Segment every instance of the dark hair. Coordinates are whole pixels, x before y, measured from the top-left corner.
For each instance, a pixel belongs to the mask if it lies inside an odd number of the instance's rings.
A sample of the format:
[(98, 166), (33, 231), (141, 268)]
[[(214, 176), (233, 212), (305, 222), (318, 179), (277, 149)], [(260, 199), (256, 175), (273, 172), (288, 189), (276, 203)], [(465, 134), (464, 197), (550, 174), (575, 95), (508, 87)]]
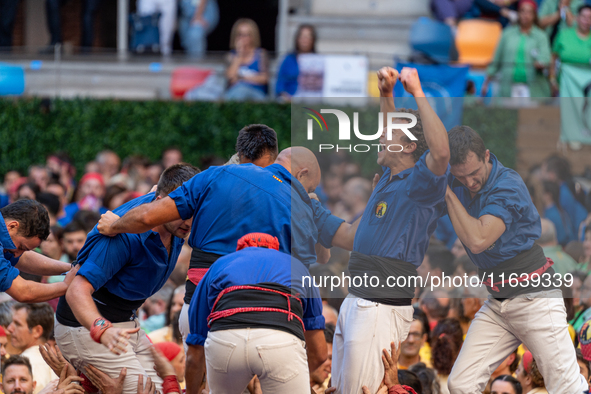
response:
[(473, 129), (468, 126), (462, 125), (464, 126), (457, 126), (451, 129), (448, 134), (450, 149), (450, 165), (464, 164), (465, 163), (470, 152), (474, 152), (480, 161), (485, 161), (486, 148), (482, 139)]
[(31, 376), (31, 377), (33, 381), (33, 377), (31, 364), (28, 358), (24, 356), (18, 355), (16, 356), (11, 356), (10, 358), (2, 360), (2, 367), (1, 372), (4, 379), (6, 369), (11, 366), (15, 365), (19, 365), (26, 366)]
[(429, 258), (429, 263), (432, 268), (440, 268), (443, 273), (448, 272), (452, 273), (455, 269), (455, 257), (448, 248), (443, 245), (432, 244), (430, 243), (427, 249), (426, 254)]
[(408, 369), (411, 372), (415, 373), (421, 382), (423, 394), (436, 394), (440, 392), (440, 386), (435, 372), (432, 368), (427, 368), (423, 362), (419, 362), (410, 366)]
[(508, 375), (500, 375), (491, 382), (491, 387), (490, 385), (491, 390), (494, 383), (494, 382), (499, 381), (510, 383), (513, 388), (515, 392), (515, 394), (522, 394), (522, 387), (520, 383), (517, 379), (512, 376)]
[(0, 326), (7, 328), (8, 326), (12, 321), (12, 316), (13, 312), (12, 307), (16, 302), (13, 300), (8, 300), (10, 301), (5, 301), (0, 303)]
[(327, 344), (332, 344), (335, 331), (335, 327), (334, 324), (330, 323), (326, 323), (328, 324), (325, 324), (324, 334), (325, 338)]
[(77, 222), (82, 228), (86, 233), (90, 232), (98, 222), (101, 218), (101, 214), (97, 212), (88, 210), (79, 210), (73, 217), (72, 222)]
[(236, 151), (240, 158), (245, 158), (251, 161), (254, 161), (262, 157), (265, 153), (269, 152), (274, 160), (278, 154), (278, 144), (276, 131), (264, 124), (251, 124), (240, 130), (237, 138), (236, 147)]
[(579, 7), (577, 11), (577, 14), (581, 14), (581, 12), (585, 9), (590, 9), (591, 11), (591, 4), (585, 3)]
[(458, 320), (451, 318), (446, 318), (439, 321), (431, 333), (432, 353), (432, 361), (433, 367), (437, 370), (439, 374), (445, 375), (449, 375), (460, 351), (463, 341), (463, 332), (460, 324)]
[(430, 327), (428, 319), (426, 315), (420, 308), (416, 307), (414, 307), (413, 318), (413, 320), (416, 320), (420, 322), (422, 326), (423, 334), (427, 334), (427, 338), (431, 337), (430, 336)]
[(183, 340), (182, 335), (180, 331), (179, 320), (181, 311), (177, 311), (174, 315), (171, 322), (172, 332), (172, 338), (174, 342), (180, 345), (183, 345)]
[(44, 205), (47, 208), (48, 212), (55, 216), (59, 213), (60, 207), (60, 202), (59, 198), (55, 195), (47, 192), (43, 192), (37, 195), (37, 201)]
[(544, 379), (537, 365), (537, 363), (535, 359), (533, 359), (530, 365), (531, 370), (528, 376), (530, 376), (532, 380), (532, 383), (534, 388), (539, 387), (545, 387)]
[(86, 231), (82, 224), (78, 221), (74, 220), (72, 220), (69, 224), (64, 227), (62, 233), (62, 237), (69, 233), (72, 233), (82, 231)]
[(57, 185), (61, 187), (63, 189), (64, 193), (64, 196), (67, 192), (67, 188), (58, 180), (51, 179), (48, 183), (47, 186), (53, 185)]
[(518, 353), (518, 349), (515, 349), (512, 354), (514, 354), (515, 355), (514, 360), (509, 366), (509, 369), (512, 374), (514, 374), (518, 367), (520, 361), (520, 357)]
[(22, 184), (18, 187), (17, 191), (17, 195), (18, 195), (21, 189), (25, 187), (29, 187), (33, 192), (35, 194), (35, 198), (40, 192), (40, 189), (38, 185), (35, 183), (31, 181), (29, 181), (27, 182)]
[(587, 360), (584, 357), (580, 348), (578, 348), (577, 347), (576, 352), (577, 361), (579, 361), (586, 365), (588, 372), (590, 375), (591, 377), (591, 363)]
[(9, 219), (16, 220), (19, 224), (19, 234), (22, 234), (26, 238), (38, 237), (42, 240), (46, 240), (49, 235), (50, 229), (49, 217), (45, 207), (37, 201), (28, 199), (23, 199), (8, 205), (0, 209), (0, 213), (6, 221)]
[(171, 166), (164, 170), (161, 175), (157, 186), (156, 195), (163, 197), (165, 197), (174, 190), (182, 185), (182, 184), (201, 172), (198, 167), (185, 163), (180, 163)]
[(34, 303), (30, 304), (24, 303), (18, 303), (13, 306), (15, 311), (22, 309), (27, 309), (27, 325), (30, 332), (33, 327), (40, 325), (43, 330), (41, 337), (43, 340), (47, 341), (52, 333), (54, 325), (54, 311), (48, 303)]
[(570, 162), (565, 158), (553, 155), (546, 158), (545, 163), (547, 171), (554, 173), (559, 180), (565, 182), (572, 180), (571, 167)]
[(105, 193), (103, 199), (103, 206), (108, 209), (113, 198), (119, 194), (127, 191), (127, 189), (126, 188), (122, 186), (117, 184), (114, 184), (109, 186), (105, 189)]
[[(446, 298), (441, 291), (436, 290), (435, 292), (424, 293), (424, 296), (421, 296), (420, 303), (421, 306), (425, 306), (431, 318), (438, 319), (443, 319), (449, 314), (450, 305), (444, 306), (439, 302), (438, 298)], [(439, 294), (443, 295), (440, 297), (437, 295)]]
[(398, 376), (399, 384), (408, 386), (412, 388), (417, 394), (423, 394), (423, 389), (421, 381), (417, 375), (413, 372), (406, 370), (398, 370)]
[(542, 183), (543, 192), (548, 194), (552, 197), (552, 201), (557, 207), (557, 208), (561, 209), (560, 202), (560, 186), (557, 182), (544, 180)]
[(417, 110), (401, 108), (396, 111), (398, 112), (407, 113), (411, 114), (415, 116), (417, 120), (417, 124), (409, 130), (417, 139), (416, 141), (412, 141), (410, 139), (406, 134), (402, 136), (402, 140), (409, 143), (412, 142), (416, 143), (416, 148), (413, 152), (413, 157), (415, 164), (428, 149), (429, 149), (425, 138), (424, 133), (422, 122), (420, 114)]
[(312, 46), (311, 53), (316, 53), (316, 49), (315, 46), (317, 38), (317, 34), (315, 29), (313, 25), (307, 24), (303, 24), (299, 26), (295, 35), (294, 42), (294, 49), (296, 53), (300, 53), (300, 49), (298, 45), (298, 41), (301, 33), (304, 29), (308, 29), (311, 31), (312, 35)]

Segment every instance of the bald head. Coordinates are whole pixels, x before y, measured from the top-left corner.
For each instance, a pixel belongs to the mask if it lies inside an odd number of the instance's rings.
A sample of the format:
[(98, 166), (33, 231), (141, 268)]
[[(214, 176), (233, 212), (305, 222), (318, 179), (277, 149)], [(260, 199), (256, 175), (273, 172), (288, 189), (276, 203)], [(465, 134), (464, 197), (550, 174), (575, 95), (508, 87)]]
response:
[(307, 148), (298, 146), (285, 149), (279, 153), (276, 162), (286, 168), (292, 175), (296, 179), (303, 185), (306, 191), (310, 193), (314, 191), (320, 182), (321, 174), (320, 168), (316, 156)]
[(558, 244), (556, 230), (555, 225), (549, 219), (541, 218), (541, 235), (537, 242), (540, 246), (554, 246)]

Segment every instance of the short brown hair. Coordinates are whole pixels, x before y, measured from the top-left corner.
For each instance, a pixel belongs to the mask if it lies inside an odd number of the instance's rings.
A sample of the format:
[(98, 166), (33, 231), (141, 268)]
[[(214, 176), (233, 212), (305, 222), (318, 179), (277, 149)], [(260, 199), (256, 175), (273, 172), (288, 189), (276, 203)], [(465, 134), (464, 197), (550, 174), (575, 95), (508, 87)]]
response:
[(3, 377), (4, 377), (6, 369), (11, 366), (14, 365), (21, 365), (26, 366), (32, 378), (33, 378), (32, 369), (31, 363), (27, 357), (19, 355), (15, 356), (11, 356), (11, 357), (7, 359), (2, 361), (2, 367), (1, 372)]
[(485, 161), (486, 148), (482, 139), (473, 129), (468, 126), (463, 125), (461, 126), (457, 126), (451, 129), (448, 134), (450, 150), (450, 165), (464, 164), (465, 163), (470, 152), (474, 152), (480, 161)]
[(169, 167), (163, 171), (158, 182), (156, 193), (157, 196), (165, 197), (174, 190), (182, 185), (182, 184), (201, 172), (198, 167), (185, 163), (179, 163)]
[(231, 30), (230, 39), (230, 49), (235, 49), (235, 45), (236, 39), (238, 32), (238, 27), (243, 24), (248, 25), (251, 29), (252, 39), (254, 47), (257, 48), (261, 46), (260, 34), (258, 26), (252, 19), (246, 18), (241, 18), (236, 21), (233, 25)]
[(30, 332), (33, 327), (41, 326), (43, 330), (41, 337), (46, 342), (50, 337), (53, 331), (54, 325), (54, 311), (48, 303), (34, 303), (30, 304), (24, 303), (18, 303), (13, 306), (15, 311), (22, 309), (27, 309), (27, 317), (26, 321)]

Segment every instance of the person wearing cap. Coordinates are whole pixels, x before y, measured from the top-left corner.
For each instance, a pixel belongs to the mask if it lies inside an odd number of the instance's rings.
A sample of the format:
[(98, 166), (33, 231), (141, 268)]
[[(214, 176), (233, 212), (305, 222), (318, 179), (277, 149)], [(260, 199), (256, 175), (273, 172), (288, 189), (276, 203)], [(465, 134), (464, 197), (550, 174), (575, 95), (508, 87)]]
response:
[[(139, 325), (137, 310), (147, 299), (161, 289), (174, 269), (183, 244), (191, 229), (191, 219), (177, 220), (157, 226), (140, 234), (121, 234), (115, 237), (102, 236), (95, 227), (88, 235), (86, 242), (78, 255), (79, 271), (66, 295), (60, 298), (56, 313), (55, 338), (63, 355), (77, 370), (91, 364), (116, 379), (123, 367), (127, 368), (127, 374), (123, 383), (123, 394), (137, 393), (138, 376), (150, 377), (160, 391), (163, 382), (154, 371), (149, 339)], [(126, 203), (114, 211), (113, 215), (123, 215), (134, 207), (164, 198), (183, 183), (199, 172), (197, 168), (187, 164), (179, 164), (167, 168), (162, 174), (155, 191)]]
[(311, 151), (302, 147), (292, 147), (281, 151), (273, 165), (261, 168), (253, 164), (229, 165), (209, 168), (196, 176), (165, 198), (133, 209), (120, 218), (107, 214), (101, 217), (97, 228), (102, 234), (111, 236), (121, 233), (136, 233), (170, 220), (193, 218), (192, 230), (188, 243), (193, 248), (186, 286), (185, 302), (178, 323), (184, 339), (189, 334), (188, 309), (197, 285), (210, 266), (221, 257), (234, 251), (232, 247), (242, 235), (256, 231), (271, 234), (278, 238), (281, 252), (291, 254), (307, 267), (317, 261), (315, 248), (318, 243), (327, 248), (333, 245), (351, 249), (356, 225), (347, 225), (343, 220), (332, 215), (308, 196), (318, 186), (321, 176), (317, 159)]
[(186, 359), (185, 354), (183, 348), (179, 345), (173, 342), (162, 342), (154, 344), (154, 347), (171, 363), (174, 368), (176, 375), (177, 380), (181, 385), (181, 389), (184, 389), (185, 371), (186, 363)]
[(254, 375), (258, 375), (263, 392), (276, 393), (282, 392), (297, 394), (310, 392), (310, 374), (327, 359), (327, 348), (324, 336), (324, 320), (318, 288), (302, 283), (301, 277), (309, 274), (307, 268), (298, 260), (278, 251), (280, 246), (277, 238), (265, 233), (251, 233), (240, 238), (235, 252), (220, 258), (208, 271), (199, 284), (189, 310), (190, 334), (186, 340), (189, 347), (187, 358), (187, 386), (190, 394), (201, 393), (199, 388), (207, 369), (207, 380), (211, 394), (226, 393), (242, 393)]
[[(0, 209), (0, 292), (5, 292), (14, 299), (20, 302), (41, 302), (57, 298), (65, 293), (77, 270), (69, 264), (49, 258), (33, 251), (49, 236), (49, 217), (46, 209), (37, 201), (25, 199), (17, 201)], [(23, 279), (19, 274), (19, 270), (36, 275), (59, 275), (68, 272), (62, 283), (43, 284)]]
[(71, 222), (75, 214), (80, 210), (89, 210), (101, 213), (102, 214), (108, 211), (102, 206), (102, 202), (105, 192), (105, 183), (101, 174), (95, 172), (91, 172), (85, 174), (81, 179), (78, 185), (75, 198), (75, 201), (65, 206), (64, 210), (65, 216), (60, 219), (60, 225), (64, 226)]
[(472, 321), (463, 346), (448, 379), (449, 391), (455, 394), (475, 394), (483, 391), (492, 373), (522, 342), (539, 362), (539, 367), (550, 393), (582, 393), (589, 388), (578, 367), (575, 352), (569, 332), (561, 285), (567, 280), (553, 270), (553, 261), (545, 256), (542, 247), (534, 242), (541, 236), (541, 221), (524, 182), (514, 170), (504, 167), (494, 155), (487, 150), (481, 137), (469, 126), (456, 126), (449, 131), (451, 177), (445, 200), (450, 219), (471, 260), (479, 269), (479, 279), (487, 288), (489, 296)]
[(487, 78), (482, 88), (482, 95), (486, 96), (490, 80), (500, 73), (500, 87), (498, 97), (550, 97), (550, 84), (543, 72), (549, 65), (551, 58), (549, 41), (547, 36), (537, 25), (537, 4), (535, 0), (520, 0), (518, 6), (518, 24), (509, 26), (503, 30), (502, 36), (496, 48), (494, 58), (487, 70)]
[[(548, 394), (544, 382), (544, 378), (541, 373), (536, 362), (533, 357), (531, 352), (526, 351), (523, 356), (521, 361), (515, 374), (522, 387), (524, 394)], [(569, 393), (571, 392), (564, 389), (559, 392), (562, 393)]]

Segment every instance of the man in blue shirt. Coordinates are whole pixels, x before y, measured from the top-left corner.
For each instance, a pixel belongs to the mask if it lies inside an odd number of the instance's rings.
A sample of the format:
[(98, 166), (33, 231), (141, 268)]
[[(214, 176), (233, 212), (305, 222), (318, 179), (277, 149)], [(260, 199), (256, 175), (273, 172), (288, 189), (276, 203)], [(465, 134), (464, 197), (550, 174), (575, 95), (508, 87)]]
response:
[[(56, 313), (55, 338), (64, 356), (79, 370), (91, 364), (114, 378), (118, 377), (123, 367), (127, 368), (127, 374), (123, 386), (123, 394), (137, 393), (138, 375), (149, 376), (159, 387), (163, 381), (156, 376), (150, 351), (150, 342), (145, 333), (140, 331), (136, 311), (146, 300), (163, 286), (174, 269), (183, 244), (191, 229), (191, 219), (170, 221), (139, 234), (121, 234), (116, 237), (102, 236), (95, 227), (89, 234), (85, 244), (78, 254), (78, 261), (81, 266), (68, 292), (60, 300)], [(177, 164), (166, 169), (162, 174), (155, 192), (135, 199), (115, 210), (111, 215), (122, 215), (131, 209), (165, 197), (176, 188), (199, 172), (198, 168), (185, 164)]]
[[(385, 129), (380, 138), (383, 149), (378, 154), (377, 163), (384, 167), (384, 173), (373, 191), (355, 235), (353, 249), (349, 262), (349, 269), (352, 280), (349, 286), (349, 295), (341, 307), (333, 344), (333, 370), (332, 381), (338, 392), (344, 394), (357, 394), (365, 384), (372, 393), (377, 391), (384, 374), (384, 366), (376, 356), (392, 342), (404, 341), (407, 336), (413, 316), (411, 301), (414, 296), (414, 286), (409, 278), (418, 276), (416, 269), (423, 260), (429, 241), (443, 212), (448, 170), (449, 148), (446, 129), (429, 104), (423, 92), (416, 69), (404, 68), (399, 76), (396, 70), (386, 67), (377, 72), (381, 99), (381, 111), (387, 117), (394, 111), (409, 113), (417, 118), (417, 124), (408, 130), (414, 135), (414, 141), (400, 129), (394, 130), (389, 140)], [(415, 97), (419, 111), (395, 109), (392, 93), (398, 78), (403, 84), (405, 89)], [(404, 278), (404, 283), (394, 287), (388, 283), (388, 278)], [(363, 278), (377, 278), (371, 283)]]
[(266, 393), (310, 393), (310, 373), (326, 360), (326, 344), (324, 336), (324, 318), (322, 314), (322, 304), (318, 289), (302, 281), (301, 276), (308, 276), (308, 270), (302, 263), (286, 254), (278, 252), (279, 246), (277, 238), (261, 233), (246, 234), (239, 240), (237, 251), (220, 258), (208, 271), (199, 284), (189, 312), (191, 333), (188, 337), (187, 372), (189, 394), (199, 393), (207, 365), (207, 380), (211, 393), (241, 393), (255, 374), (259, 377), (262, 391)]
[[(17, 201), (0, 209), (0, 246), (2, 250), (0, 257), (0, 292), (5, 292), (17, 301), (31, 303), (47, 301), (63, 295), (76, 274), (77, 269), (70, 270), (72, 265), (63, 262), (51, 259), (33, 251), (49, 234), (49, 217), (45, 208), (37, 201), (25, 199)], [(63, 282), (48, 284), (43, 284), (23, 279), (19, 274), (19, 269), (30, 274), (43, 275), (58, 275), (70, 271)]]
[(534, 243), (541, 235), (540, 217), (531, 199), (526, 185), (516, 172), (503, 166), (486, 148), (480, 136), (468, 126), (458, 126), (449, 131), (452, 180), (445, 197), (448, 213), (458, 237), (464, 245), (468, 254), (479, 270), (479, 276), (491, 293), (471, 324), (465, 341), (448, 380), (449, 392), (463, 394), (476, 394), (484, 390), (491, 373), (522, 343), (531, 351), (544, 378), (545, 386), (550, 394), (569, 393), (582, 393), (587, 390), (587, 383), (580, 373), (574, 348), (569, 335), (564, 304), (560, 287), (564, 278), (554, 272), (551, 260), (546, 258), (541, 247)]

